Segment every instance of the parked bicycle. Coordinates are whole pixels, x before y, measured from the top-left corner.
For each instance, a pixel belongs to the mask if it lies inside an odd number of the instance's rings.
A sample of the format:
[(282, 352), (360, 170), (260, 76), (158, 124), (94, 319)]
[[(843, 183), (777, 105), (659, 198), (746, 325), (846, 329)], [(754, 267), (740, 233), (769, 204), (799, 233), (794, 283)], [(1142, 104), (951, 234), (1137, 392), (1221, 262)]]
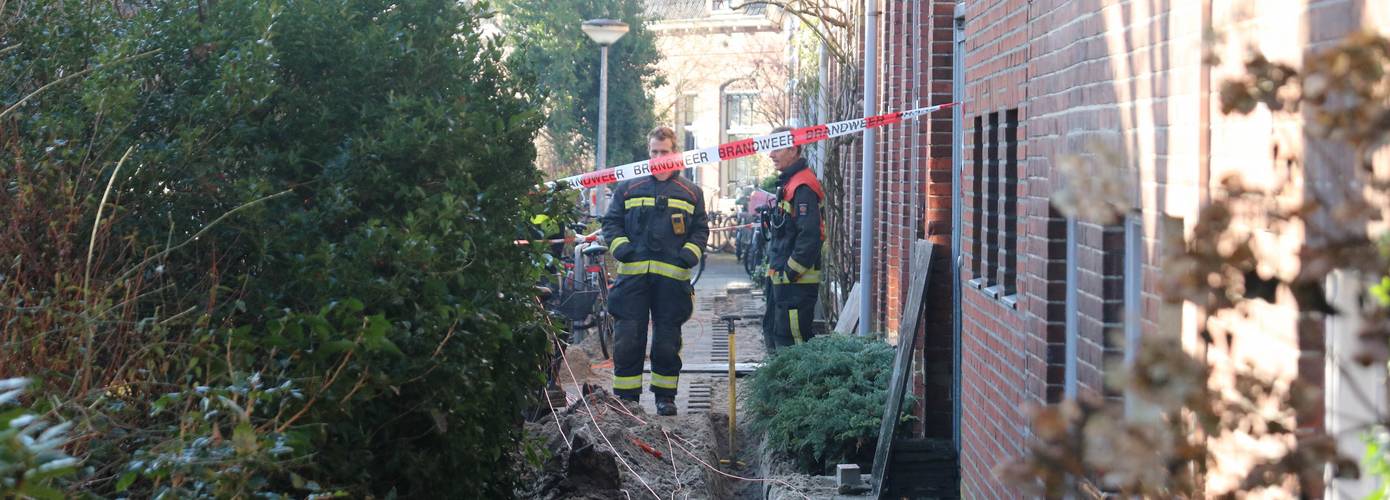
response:
[[(607, 304), (610, 280), (603, 258), (609, 248), (598, 241), (581, 242), (575, 244), (574, 257), (566, 256), (554, 309), (568, 320), (571, 342), (580, 342), (589, 334), (597, 334), (604, 359), (611, 358), (610, 348), (613, 341), (613, 323), (607, 312)], [(589, 239), (596, 235), (583, 235), (580, 240)]]
[(766, 249), (769, 239), (770, 230), (768, 226), (770, 207), (758, 207), (753, 217), (753, 226), (746, 235), (744, 241), (745, 248), (739, 252), (740, 260), (747, 274), (756, 280), (759, 278), (759, 271), (765, 263), (766, 257)]
[[(712, 231), (709, 236), (706, 251), (710, 253), (729, 252), (736, 250), (735, 235), (730, 231)], [(737, 224), (737, 217), (734, 213), (710, 212), (708, 215), (709, 227), (714, 228), (721, 228), (733, 226)]]

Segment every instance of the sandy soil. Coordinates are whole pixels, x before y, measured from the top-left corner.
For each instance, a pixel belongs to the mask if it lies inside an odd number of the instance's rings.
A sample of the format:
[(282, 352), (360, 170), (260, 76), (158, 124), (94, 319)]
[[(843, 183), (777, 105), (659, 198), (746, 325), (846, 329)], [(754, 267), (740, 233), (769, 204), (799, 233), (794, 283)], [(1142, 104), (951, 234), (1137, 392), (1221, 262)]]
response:
[[(711, 389), (709, 411), (665, 417), (648, 414), (639, 404), (622, 402), (607, 392), (613, 369), (604, 360), (597, 337), (591, 335), (565, 350), (566, 366), (561, 367), (559, 381), (569, 393), (553, 412), (526, 424), (528, 434), (542, 445), (543, 465), (527, 472), (523, 489), (516, 491), (518, 498), (557, 499), (762, 499), (768, 491), (778, 498), (833, 498), (834, 487), (820, 479), (795, 473), (790, 462), (762, 450), (761, 437), (754, 434), (744, 414), (747, 378), (739, 379), (739, 411), (732, 455), (728, 438), (727, 379), (703, 380), (711, 375), (692, 375), (687, 378), (707, 382)], [(759, 311), (761, 299), (745, 292), (736, 294), (715, 293), (711, 310), (698, 311), (693, 321), (711, 322), (719, 313)], [(760, 361), (763, 356), (759, 337), (750, 337), (756, 342), (738, 352), (739, 362)], [(761, 329), (756, 321), (739, 325), (739, 336), (756, 335)], [(725, 288), (723, 283), (708, 283), (711, 288)]]

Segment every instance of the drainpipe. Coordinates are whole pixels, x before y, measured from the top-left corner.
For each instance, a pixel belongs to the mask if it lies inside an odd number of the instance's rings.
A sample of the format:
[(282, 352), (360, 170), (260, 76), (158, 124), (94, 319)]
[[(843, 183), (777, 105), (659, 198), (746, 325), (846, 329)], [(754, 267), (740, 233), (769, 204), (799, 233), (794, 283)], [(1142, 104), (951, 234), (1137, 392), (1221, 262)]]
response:
[[(860, 315), (858, 334), (862, 336), (870, 336), (874, 316), (872, 298), (873, 282), (872, 267), (874, 210), (875, 202), (874, 157), (876, 137), (876, 129), (870, 128), (863, 133), (863, 155), (861, 197), (861, 225), (859, 273), (861, 282)], [(876, 114), (877, 58), (877, 44), (878, 0), (865, 0), (864, 83), (863, 116), (868, 117)]]
[[(922, 165), (920, 154), (920, 129), (923, 124), (930, 124), (929, 117), (922, 117), (921, 121), (905, 124), (910, 135), (910, 170), (912, 191), (910, 213), (910, 223), (913, 227), (912, 240), (929, 237), (922, 206), (926, 200), (925, 186), (928, 181), (923, 181)], [(921, 43), (921, 29), (922, 5), (918, 3), (910, 4), (912, 11), (912, 42), (907, 59), (911, 61), (912, 83), (910, 106), (908, 108), (922, 108), (921, 87), (921, 75), (924, 69), (921, 62), (921, 55), (926, 50)]]
[(952, 175), (951, 179), (952, 197), (951, 206), (952, 218), (951, 233), (952, 291), (952, 338), (953, 362), (952, 373), (953, 429), (952, 433), (954, 448), (959, 454), (961, 448), (961, 385), (962, 381), (961, 340), (962, 334), (961, 279), (963, 266), (962, 250), (963, 216), (963, 174), (964, 168), (963, 145), (964, 108), (965, 92), (964, 83), (965, 33), (965, 7), (963, 3), (956, 3), (953, 14), (952, 73), (953, 85), (952, 102), (960, 103), (952, 108)]

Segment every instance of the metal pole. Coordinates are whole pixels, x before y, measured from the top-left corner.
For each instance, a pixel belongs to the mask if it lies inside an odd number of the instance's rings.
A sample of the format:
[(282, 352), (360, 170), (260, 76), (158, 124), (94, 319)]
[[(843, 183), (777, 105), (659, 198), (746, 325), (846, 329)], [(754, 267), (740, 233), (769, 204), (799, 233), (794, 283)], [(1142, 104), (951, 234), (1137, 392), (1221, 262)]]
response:
[[(822, 39), (819, 44), (818, 65), (817, 106), (817, 123), (822, 124), (829, 123), (829, 99), (828, 95), (829, 77), (829, 59), (826, 42)], [(824, 164), (828, 156), (831, 141), (823, 141), (817, 145), (817, 161), (813, 163), (818, 177), (824, 179)]]
[[(876, 139), (876, 129), (870, 128), (863, 133), (863, 156), (861, 198), (861, 227), (859, 272), (861, 284), (859, 336), (870, 336), (871, 330), (873, 305), (872, 300), (873, 281), (872, 270), (872, 257), (874, 246), (873, 232), (875, 199), (874, 170), (874, 151)], [(865, 0), (866, 11), (864, 53), (864, 89), (863, 112), (866, 117), (876, 115), (877, 57), (876, 51), (877, 37), (878, 0)]]
[(736, 380), (736, 372), (735, 321), (729, 321), (727, 330), (728, 354), (728, 374), (729, 384), (728, 407), (728, 432), (729, 456), (731, 461), (735, 460), (736, 454), (737, 391)]
[[(596, 162), (596, 171), (605, 168), (607, 163), (606, 152), (607, 126), (608, 45), (601, 45), (601, 65), (600, 84), (599, 117)], [(601, 186), (597, 188), (597, 201), (594, 205), (596, 211), (593, 215), (598, 216), (606, 213), (607, 205), (607, 197), (603, 195), (606, 187)]]
[(963, 244), (964, 134), (964, 103), (965, 11), (964, 4), (957, 3), (954, 9), (953, 21), (952, 68), (952, 102), (959, 103), (952, 108), (952, 141), (951, 148), (952, 162), (951, 197), (952, 217), (952, 309), (953, 329), (952, 342), (953, 356), (952, 379), (953, 423), (953, 443), (955, 451), (960, 452), (961, 409), (961, 335), (962, 331), (961, 304), (961, 279), (963, 268), (962, 248)]

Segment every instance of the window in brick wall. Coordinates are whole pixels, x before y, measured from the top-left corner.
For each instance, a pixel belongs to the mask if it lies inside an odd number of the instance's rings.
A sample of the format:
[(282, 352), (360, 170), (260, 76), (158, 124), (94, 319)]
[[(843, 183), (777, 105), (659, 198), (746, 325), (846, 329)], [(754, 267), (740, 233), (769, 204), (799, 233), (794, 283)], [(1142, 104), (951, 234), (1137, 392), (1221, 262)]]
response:
[[(724, 161), (725, 171), (724, 178), (728, 188), (732, 192), (738, 186), (748, 182), (756, 182), (757, 178), (757, 156), (745, 156), (737, 159)], [(728, 142), (733, 142), (751, 138), (757, 134), (736, 134), (730, 133), (727, 138)]]
[(697, 94), (689, 93), (681, 95), (680, 102), (679, 112), (681, 116), (680, 121), (683, 128), (688, 128), (694, 125), (696, 110), (696, 104)]
[[(697, 149), (697, 144), (694, 132), (686, 128), (683, 132), (683, 150), (692, 150)], [(687, 168), (684, 172), (684, 176), (694, 182), (698, 185), (700, 179), (699, 175), (702, 169), (698, 168)]]
[(725, 128), (732, 132), (749, 132), (756, 122), (755, 107), (759, 94), (752, 92), (738, 92), (725, 94)]
[(972, 195), (975, 205), (972, 214), (972, 248), (975, 284), (998, 296), (1008, 297), (1017, 294), (1017, 278), (1019, 263), (1019, 239), (1018, 235), (1019, 205), (1018, 191), (1020, 176), (1018, 130), (1019, 121), (1018, 109), (975, 117)]
[(971, 226), (973, 230), (971, 238), (972, 275), (977, 282), (983, 282), (984, 255), (982, 246), (983, 240), (983, 225), (985, 206), (983, 199), (980, 195), (983, 191), (984, 180), (984, 136), (983, 117), (975, 116), (973, 122), (973, 144), (972, 171), (973, 177), (972, 182), (973, 208), (971, 215)]
[(989, 128), (986, 132), (987, 136), (986, 153), (986, 168), (985, 189), (983, 193), (983, 204), (986, 211), (984, 232), (985, 236), (985, 254), (993, 259), (987, 258), (985, 262), (986, 286), (993, 286), (999, 283), (999, 268), (997, 260), (1000, 246), (1000, 209), (998, 196), (999, 192), (998, 186), (1000, 175), (999, 112), (988, 114)]
[[(1139, 349), (1142, 331), (1142, 269), (1144, 253), (1142, 216), (1138, 214), (1131, 214), (1124, 221), (1123, 303), (1124, 345), (1124, 363), (1127, 369), (1133, 366)], [(1125, 411), (1127, 415), (1134, 415), (1140, 411), (1138, 401), (1126, 390), (1125, 399)]]
[(999, 226), (1003, 241), (1000, 250), (1000, 271), (1004, 296), (1010, 296), (1017, 293), (1018, 247), (1018, 196), (1019, 174), (1018, 149), (1018, 109), (1006, 110), (1004, 127), (1002, 131), (1004, 155), (1000, 179), (1001, 217)]

